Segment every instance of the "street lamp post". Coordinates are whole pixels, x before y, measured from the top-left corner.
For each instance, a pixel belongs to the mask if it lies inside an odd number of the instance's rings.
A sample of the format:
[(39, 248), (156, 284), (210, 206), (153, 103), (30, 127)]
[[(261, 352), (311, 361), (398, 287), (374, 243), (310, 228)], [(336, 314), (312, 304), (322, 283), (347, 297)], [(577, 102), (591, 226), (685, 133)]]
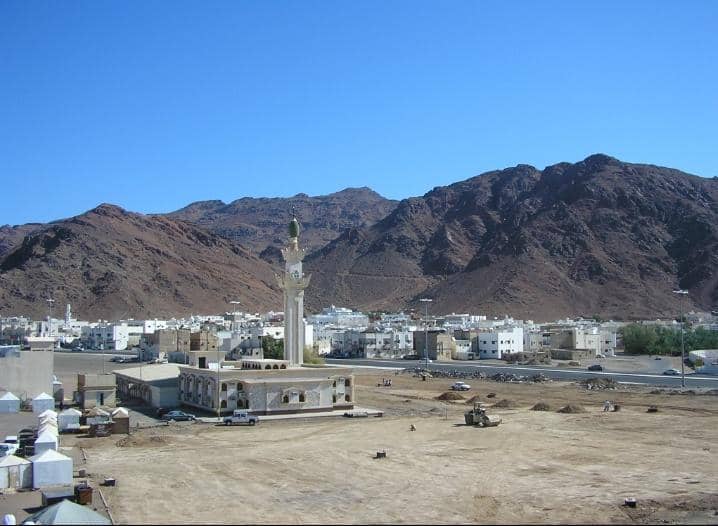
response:
[(681, 382), (682, 388), (685, 388), (685, 369), (684, 371), (685, 364), (684, 341), (685, 310), (685, 298), (688, 294), (688, 290), (679, 289), (672, 292), (684, 296), (684, 301), (681, 302)]
[(45, 300), (48, 304), (48, 336), (52, 338), (52, 311), (53, 303), (56, 301), (52, 298), (49, 297)]
[(427, 298), (422, 298), (419, 300), (425, 304), (425, 368), (428, 370), (428, 329), (428, 304), (434, 300)]

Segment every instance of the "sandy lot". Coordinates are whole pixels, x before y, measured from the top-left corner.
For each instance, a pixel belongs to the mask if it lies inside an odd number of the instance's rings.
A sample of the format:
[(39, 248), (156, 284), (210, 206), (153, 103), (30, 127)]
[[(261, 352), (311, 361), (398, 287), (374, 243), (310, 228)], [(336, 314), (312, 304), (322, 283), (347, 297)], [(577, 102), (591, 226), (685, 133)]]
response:
[[(360, 404), (385, 410), (384, 418), (317, 418), (266, 422), (256, 427), (218, 427), (206, 424), (180, 424), (137, 431), (126, 438), (76, 439), (88, 457), (86, 468), (96, 483), (109, 476), (118, 479), (116, 488), (102, 488), (116, 521), (122, 523), (595, 523), (718, 523), (718, 395), (653, 393), (644, 388), (594, 392), (568, 383), (521, 385), (472, 380), (473, 389), (463, 396), (479, 395), (486, 403), (509, 399), (516, 407), (491, 410), (504, 418), (502, 426), (486, 429), (463, 426), (464, 401), (449, 403), (433, 399), (452, 383), (445, 379), (420, 380), (409, 375), (392, 375), (393, 388), (376, 387), (382, 373), (357, 376), (357, 393)], [(559, 414), (554, 411), (568, 402), (584, 405), (586, 414)], [(606, 398), (621, 403), (620, 412), (603, 413), (601, 405)], [(546, 401), (554, 410), (547, 413), (529, 410), (537, 400)], [(621, 505), (629, 495), (639, 500), (635, 510)], [(651, 403), (659, 406), (659, 413), (645, 413)], [(376, 452), (386, 450), (386, 458), (374, 459)]]

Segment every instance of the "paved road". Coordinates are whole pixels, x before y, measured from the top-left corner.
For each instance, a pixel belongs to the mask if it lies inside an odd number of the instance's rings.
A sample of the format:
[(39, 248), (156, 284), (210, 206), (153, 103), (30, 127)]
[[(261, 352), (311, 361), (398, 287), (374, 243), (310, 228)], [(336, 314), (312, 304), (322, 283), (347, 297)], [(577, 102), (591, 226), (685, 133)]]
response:
[[(449, 363), (434, 362), (429, 364), (429, 369), (440, 370), (455, 370), (471, 372), (478, 369), (488, 375), (492, 375), (498, 372), (509, 374), (526, 375), (541, 373), (555, 380), (575, 381), (590, 377), (609, 377), (618, 382), (661, 386), (662, 387), (681, 387), (681, 377), (656, 374), (613, 372), (604, 368), (603, 372), (591, 371), (575, 368), (556, 368), (552, 366), (540, 366), (502, 365), (495, 364), (485, 365), (471, 361), (453, 361)], [(326, 359), (328, 364), (397, 368), (411, 368), (424, 365), (424, 361), (416, 360), (385, 360), (363, 359)], [(687, 388), (718, 388), (718, 377), (705, 375), (689, 374), (685, 378)]]

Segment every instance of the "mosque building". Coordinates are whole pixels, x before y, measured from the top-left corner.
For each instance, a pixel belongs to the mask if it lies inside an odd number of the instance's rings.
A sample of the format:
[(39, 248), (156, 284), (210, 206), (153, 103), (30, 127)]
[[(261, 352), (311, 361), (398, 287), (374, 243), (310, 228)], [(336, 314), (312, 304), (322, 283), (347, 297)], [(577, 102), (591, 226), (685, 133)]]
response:
[(179, 400), (180, 404), (222, 414), (230, 413), (235, 409), (247, 409), (251, 414), (262, 415), (309, 412), (319, 412), (354, 409), (354, 379), (352, 369), (323, 366), (303, 366), (304, 341), (304, 291), (308, 287), (311, 276), (304, 274), (302, 267), (305, 251), (299, 245), (300, 228), (297, 219), (293, 218), (289, 225), (289, 237), (287, 245), (282, 251), (285, 261), (284, 273), (277, 275), (277, 282), (284, 292), (284, 360), (248, 358), (237, 361), (226, 360), (222, 351), (193, 352), (189, 365), (179, 365)]

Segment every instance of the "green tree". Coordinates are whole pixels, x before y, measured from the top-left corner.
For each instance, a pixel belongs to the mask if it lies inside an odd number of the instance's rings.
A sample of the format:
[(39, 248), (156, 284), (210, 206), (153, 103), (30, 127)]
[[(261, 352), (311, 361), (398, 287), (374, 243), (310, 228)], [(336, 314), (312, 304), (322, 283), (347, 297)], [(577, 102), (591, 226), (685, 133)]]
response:
[(628, 354), (652, 354), (657, 339), (657, 335), (654, 327), (640, 325), (638, 324), (633, 324), (623, 327), (622, 330), (625, 352)]
[(270, 336), (263, 336), (262, 341), (263, 357), (266, 359), (284, 359), (284, 349), (283, 340), (275, 339)]

